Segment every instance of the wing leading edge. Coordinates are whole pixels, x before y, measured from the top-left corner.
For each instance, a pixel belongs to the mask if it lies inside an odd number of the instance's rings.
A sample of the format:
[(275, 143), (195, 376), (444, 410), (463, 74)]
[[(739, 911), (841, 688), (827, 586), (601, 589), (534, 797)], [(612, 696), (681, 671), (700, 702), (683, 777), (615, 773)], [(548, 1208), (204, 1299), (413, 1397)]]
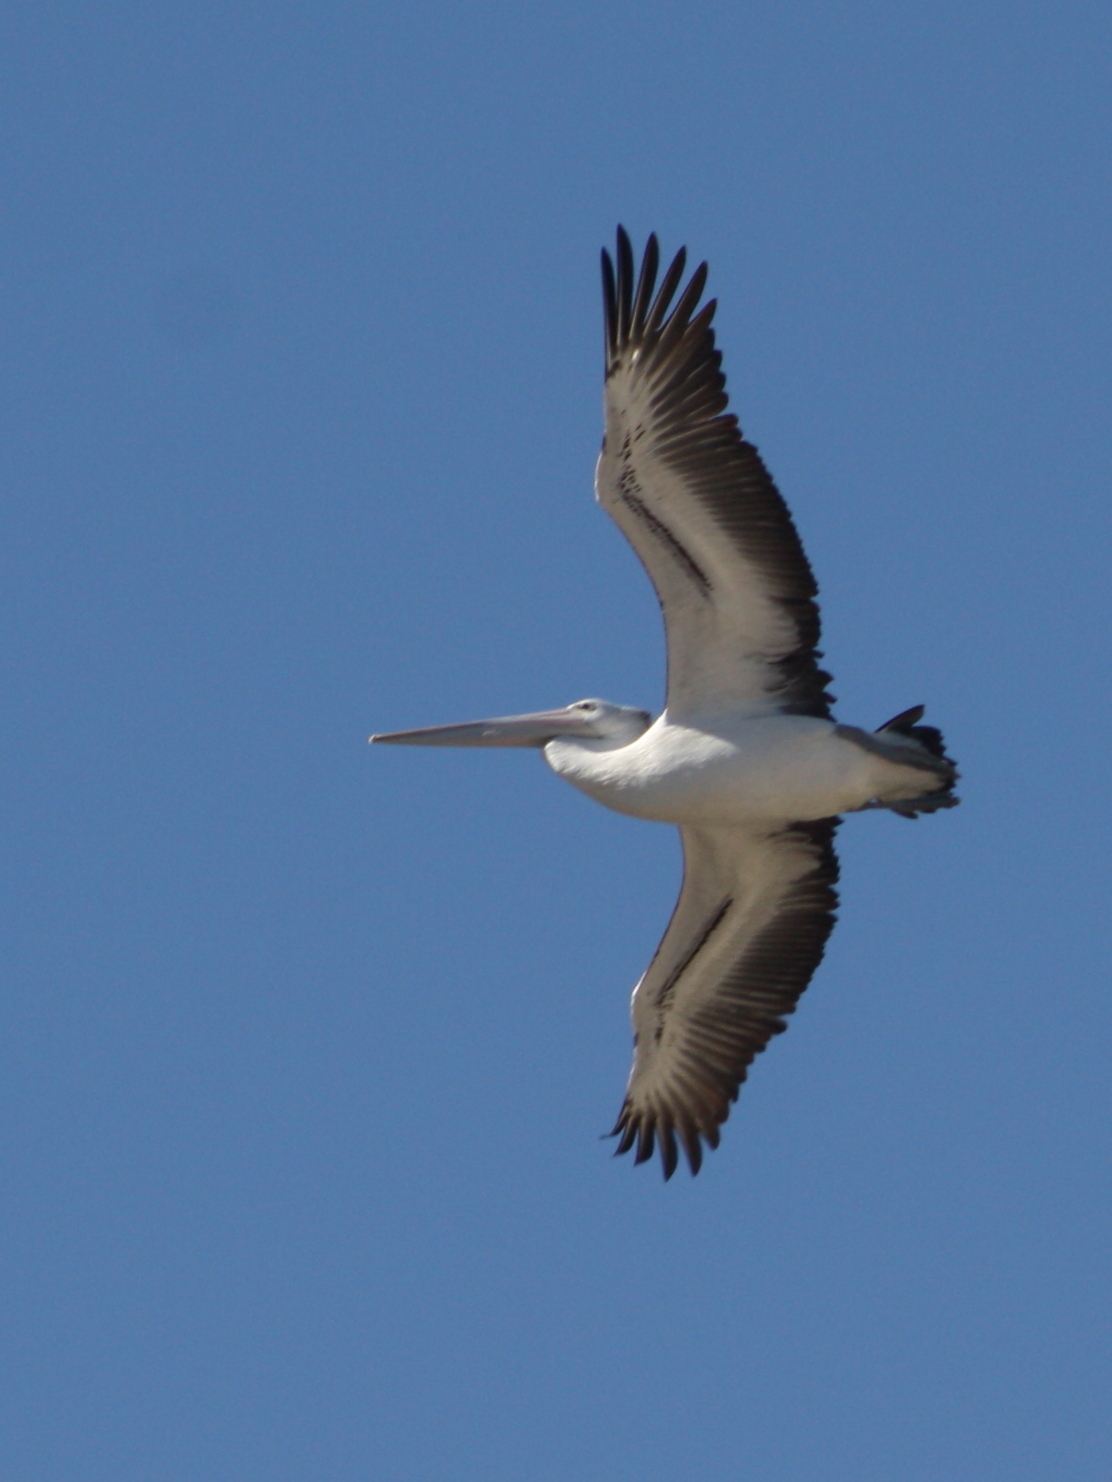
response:
[(597, 498), (622, 530), (647, 569), (663, 608), (668, 644), (668, 707), (673, 716), (726, 709), (757, 714), (775, 710), (828, 717), (831, 698), (824, 690), (830, 676), (818, 666), (819, 619), (814, 578), (788, 510), (754, 446), (743, 439), (735, 416), (726, 413), (727, 396), (713, 329), (714, 299), (695, 312), (707, 278), (706, 264), (697, 268), (672, 308), (687, 258), (681, 249), (654, 293), (660, 257), (655, 236), (650, 236), (637, 280), (628, 234), (618, 228), (616, 270), (607, 252), (602, 253), (606, 323), (605, 437), (596, 477)]

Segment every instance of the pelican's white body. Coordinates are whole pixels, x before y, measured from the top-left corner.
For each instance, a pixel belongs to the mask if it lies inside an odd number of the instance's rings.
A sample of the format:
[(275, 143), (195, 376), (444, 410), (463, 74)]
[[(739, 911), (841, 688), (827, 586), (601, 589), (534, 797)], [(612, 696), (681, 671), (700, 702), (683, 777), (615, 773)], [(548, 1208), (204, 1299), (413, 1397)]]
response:
[(600, 803), (624, 814), (673, 824), (756, 825), (830, 817), (878, 803), (887, 804), (921, 795), (929, 785), (921, 768), (906, 766), (861, 745), (832, 721), (809, 716), (776, 714), (742, 718), (735, 716), (674, 723), (666, 710), (642, 735), (617, 747), (612, 741), (561, 737), (547, 743), (543, 754), (552, 770)]

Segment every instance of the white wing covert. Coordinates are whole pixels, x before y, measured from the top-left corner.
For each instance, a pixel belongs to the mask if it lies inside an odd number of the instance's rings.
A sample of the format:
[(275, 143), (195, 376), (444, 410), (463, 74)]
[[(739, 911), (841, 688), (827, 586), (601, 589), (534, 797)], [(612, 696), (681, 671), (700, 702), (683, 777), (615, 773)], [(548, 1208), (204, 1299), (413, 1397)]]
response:
[(743, 440), (736, 417), (725, 412), (727, 397), (711, 322), (716, 305), (713, 299), (694, 313), (706, 281), (706, 264), (697, 269), (670, 314), (669, 307), (684, 274), (685, 252), (679, 251), (653, 298), (659, 255), (655, 235), (649, 238), (636, 286), (629, 236), (618, 228), (616, 275), (608, 253), (602, 253), (606, 320), (605, 438), (596, 476), (597, 498), (623, 531), (648, 571), (663, 608), (668, 648), (667, 706), (672, 717), (719, 712), (759, 714), (775, 711), (828, 716), (831, 698), (824, 690), (830, 676), (818, 666), (819, 619), (814, 578), (786, 506), (753, 445)]

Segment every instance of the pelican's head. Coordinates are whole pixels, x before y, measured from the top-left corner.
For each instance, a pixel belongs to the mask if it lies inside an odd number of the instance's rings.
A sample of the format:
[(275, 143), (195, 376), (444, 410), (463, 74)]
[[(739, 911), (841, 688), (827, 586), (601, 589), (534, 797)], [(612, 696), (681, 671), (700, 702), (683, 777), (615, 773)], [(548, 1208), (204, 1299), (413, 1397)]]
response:
[(646, 711), (597, 699), (584, 699), (564, 708), (452, 725), (373, 735), (368, 739), (376, 743), (463, 746), (542, 747), (557, 739), (571, 739), (605, 743), (598, 750), (627, 745), (641, 735), (652, 724), (652, 715)]

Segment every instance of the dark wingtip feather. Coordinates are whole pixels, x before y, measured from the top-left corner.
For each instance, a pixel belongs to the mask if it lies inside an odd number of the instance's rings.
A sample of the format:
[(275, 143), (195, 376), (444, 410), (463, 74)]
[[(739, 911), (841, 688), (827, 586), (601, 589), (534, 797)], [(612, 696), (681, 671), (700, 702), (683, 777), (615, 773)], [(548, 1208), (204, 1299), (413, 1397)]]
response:
[(608, 251), (603, 247), (601, 254), (601, 266), (603, 285), (606, 349), (606, 362), (608, 368), (611, 358), (616, 354), (618, 329), (616, 288), (614, 267)]
[(649, 236), (646, 246), (631, 315), (631, 329), (634, 336), (640, 337), (643, 330), (646, 313), (652, 297), (659, 265), (659, 248), (655, 233)]
[(608, 356), (615, 356), (630, 342), (641, 342), (659, 332), (666, 318), (673, 333), (683, 331), (705, 287), (708, 270), (705, 261), (696, 269), (675, 308), (669, 316), (669, 307), (682, 279), (686, 263), (686, 249), (681, 248), (673, 259), (654, 298), (653, 293), (659, 268), (659, 244), (655, 233), (649, 235), (635, 287), (635, 262), (631, 240), (624, 227), (619, 224), (616, 234), (616, 252), (613, 260), (603, 248), (602, 263), (606, 317)]
[(629, 237), (624, 228), (619, 225), (617, 232), (617, 290), (618, 340), (619, 344), (623, 343), (629, 338), (633, 293), (634, 262), (632, 246)]
[(640, 1164), (650, 1159), (653, 1153), (655, 1144), (655, 1126), (649, 1118), (643, 1118), (637, 1125), (637, 1149), (635, 1157), (635, 1164)]
[(632, 1113), (632, 1108), (625, 1102), (614, 1129), (602, 1138), (621, 1137), (613, 1156), (621, 1156), (636, 1148), (634, 1163), (639, 1164), (649, 1161), (655, 1151), (659, 1151), (664, 1181), (670, 1181), (679, 1166), (681, 1147), (693, 1177), (699, 1173), (703, 1162), (703, 1137), (711, 1148), (717, 1148), (720, 1142), (718, 1127), (712, 1123), (700, 1130), (692, 1123), (681, 1121), (677, 1126), (666, 1115), (658, 1118), (651, 1113), (638, 1116)]
[(667, 270), (646, 321), (644, 331), (645, 337), (657, 331), (667, 314), (670, 303), (682, 278), (686, 263), (686, 248), (681, 247)]
[(659, 340), (656, 346), (656, 353), (663, 360), (667, 358), (691, 328), (691, 316), (705, 287), (708, 269), (705, 261), (697, 268), (661, 330)]
[(685, 1152), (692, 1177), (697, 1175), (702, 1165), (703, 1157), (702, 1146), (698, 1131), (690, 1125), (686, 1125), (680, 1128)]
[(674, 318), (686, 321), (690, 316), (702, 295), (706, 285), (709, 271), (707, 262), (703, 261), (694, 271), (683, 294), (674, 311)]
[(674, 1129), (670, 1123), (662, 1121), (659, 1128), (660, 1150), (665, 1182), (670, 1179), (678, 1166), (678, 1152)]
[(622, 1156), (632, 1148), (636, 1135), (637, 1128), (635, 1122), (628, 1116), (628, 1107), (624, 1106), (622, 1112), (611, 1136), (620, 1136), (620, 1141), (615, 1151), (615, 1156)]

